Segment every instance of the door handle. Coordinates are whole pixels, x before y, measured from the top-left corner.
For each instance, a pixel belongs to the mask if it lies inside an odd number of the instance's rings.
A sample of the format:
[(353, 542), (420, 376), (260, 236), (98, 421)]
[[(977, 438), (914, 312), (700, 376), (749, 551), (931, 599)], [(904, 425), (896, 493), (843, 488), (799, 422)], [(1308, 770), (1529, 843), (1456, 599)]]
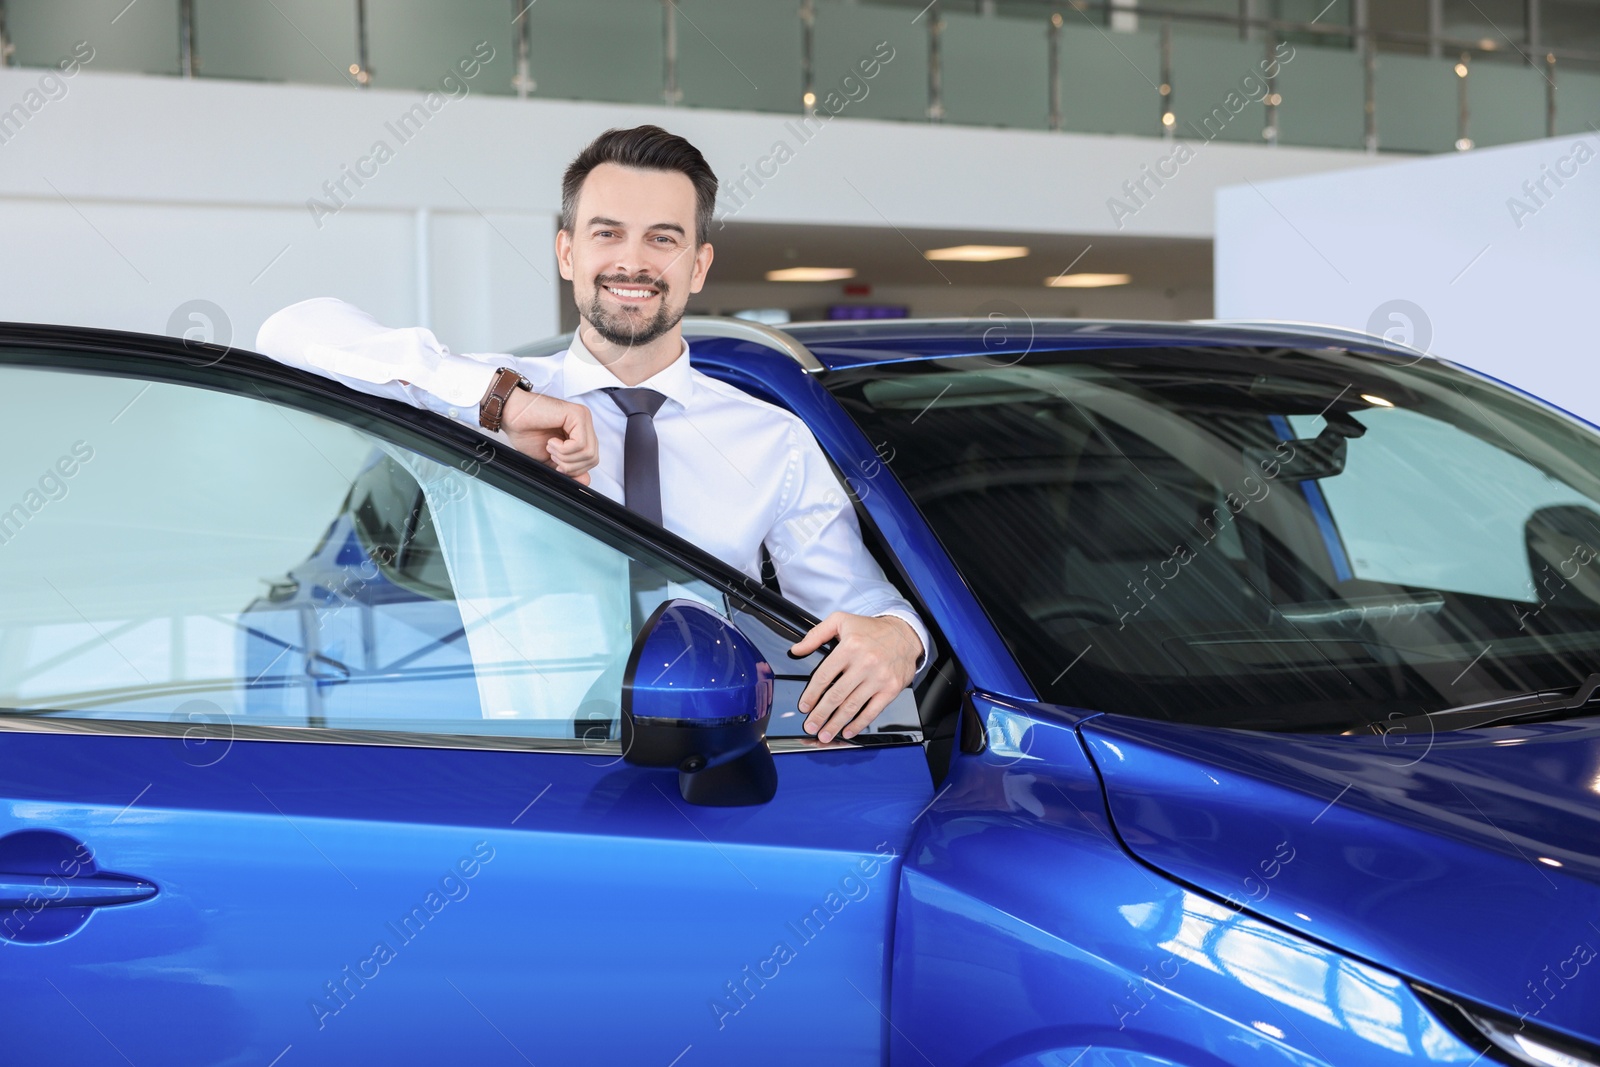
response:
[(159, 891), (158, 886), (144, 879), (99, 869), (90, 850), (79, 839), (56, 830), (26, 829), (0, 836), (0, 943), (46, 944), (67, 938), (82, 929), (98, 908), (133, 903), (153, 898)]
[(0, 872), (0, 910), (24, 908), (55, 907), (89, 908), (136, 902), (154, 896), (158, 891), (155, 885), (136, 878), (99, 873), (75, 876)]

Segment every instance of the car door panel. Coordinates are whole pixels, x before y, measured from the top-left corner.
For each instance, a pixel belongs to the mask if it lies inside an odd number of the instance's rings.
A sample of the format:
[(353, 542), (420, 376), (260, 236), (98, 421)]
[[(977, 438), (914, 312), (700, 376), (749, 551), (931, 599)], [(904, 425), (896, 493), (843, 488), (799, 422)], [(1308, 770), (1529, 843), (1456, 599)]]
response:
[[(172, 370), (188, 353), (124, 338), (120, 371), (162, 382), (203, 378), (191, 397), (120, 378), (121, 394), (76, 379), (73, 418), (99, 418), (98, 461), (0, 554), (0, 574), (26, 588), (0, 615), (0, 880), (41, 879), (41, 893), (0, 915), (0, 1018), (9, 1058), (80, 1063), (671, 1062), (693, 1050), (712, 1063), (804, 1045), (828, 1063), (882, 1063), (887, 1037), (887, 964), (900, 852), (933, 787), (919, 744), (819, 745), (791, 736), (778, 746), (779, 793), (769, 804), (744, 808), (690, 807), (679, 797), (676, 772), (627, 766), (604, 732), (574, 737), (571, 712), (525, 697), (501, 724), (466, 689), (414, 689), (397, 668), (430, 668), (425, 658), (367, 662), (366, 610), (348, 582), (276, 612), (287, 568), (322, 551), (315, 543), (359, 467), (361, 451), (292, 410), (302, 404), (380, 435), (414, 420), (432, 434), (429, 454), (445, 472), (487, 469), (497, 490), (542, 510), (546, 491), (561, 501), (540, 523), (588, 521), (623, 558), (632, 544), (652, 560), (687, 558), (697, 588), (736, 597), (745, 580), (640, 527), (585, 491), (548, 487), (509, 461), (486, 461), (450, 423), (377, 403), (361, 409), (332, 387), (237, 352), (222, 371)], [(239, 435), (273, 427), (275, 447), (230, 440), (225, 461), (202, 450), (206, 397), (228, 396), (244, 382), (269, 382), (280, 411), (242, 411), (235, 394), (211, 421)], [(289, 523), (270, 500), (252, 502), (248, 523), (231, 513), (222, 486), (246, 483), (258, 452), (274, 467), (260, 492), (300, 493), (293, 466), (320, 480)], [(64, 902), (101, 882), (155, 892), (72, 915)], [(38, 406), (23, 388), (2, 404), (18, 436)], [(98, 544), (95, 571), (66, 578), (80, 545)], [(39, 871), (39, 840), (65, 848), (62, 869)], [(774, 724), (797, 722), (791, 685), (771, 710)], [(324, 697), (351, 705), (337, 723), (314, 711)], [(477, 662), (456, 655), (440, 677), (459, 678)], [(68, 332), (48, 365), (74, 364)], [(261, 701), (259, 684), (283, 685), (283, 698)], [(28, 389), (58, 388), (36, 369)], [(519, 675), (500, 671), (502, 689), (515, 691)]]
[[(0, 836), (45, 827), (81, 840), (98, 865), (155, 883), (154, 898), (98, 910), (75, 932), (51, 944), (0, 943), (0, 996), (12, 1049), (55, 1056), (67, 1041), (76, 1062), (171, 1063), (268, 1062), (290, 1044), (306, 1063), (383, 1052), (415, 1062), (433, 1040), (441, 1062), (520, 1062), (511, 1044), (535, 1062), (667, 1062), (693, 1044), (717, 1060), (803, 1040), (831, 1063), (881, 1062), (887, 948), (900, 856), (912, 820), (932, 795), (919, 746), (779, 755), (779, 795), (763, 807), (690, 809), (677, 794), (676, 771), (636, 768), (599, 753), (498, 752), (234, 739), (216, 762), (195, 767), (181, 738), (0, 732)], [(226, 1026), (190, 1024), (196, 1013)]]

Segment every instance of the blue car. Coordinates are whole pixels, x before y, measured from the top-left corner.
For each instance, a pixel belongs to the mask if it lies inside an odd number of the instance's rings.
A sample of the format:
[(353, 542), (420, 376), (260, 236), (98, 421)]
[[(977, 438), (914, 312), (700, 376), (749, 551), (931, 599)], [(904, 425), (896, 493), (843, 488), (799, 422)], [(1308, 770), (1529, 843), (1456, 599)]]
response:
[[(99, 1064), (849, 1064), (1128, 1067), (1349, 1064), (1600, 1064), (1600, 475), (1600, 431), (1558, 408), (1462, 367), (1358, 333), (1276, 324), (990, 320), (761, 326), (728, 320), (684, 320), (696, 367), (802, 417), (836, 466), (872, 550), (933, 631), (932, 666), (866, 733), (824, 745), (802, 732), (794, 704), (816, 662), (785, 651), (815, 620), (787, 601), (771, 570), (749, 575), (468, 427), (231, 350), (148, 336), (22, 324), (0, 328), (0, 1062)], [(487, 528), (456, 522), (468, 507), (495, 516)]]

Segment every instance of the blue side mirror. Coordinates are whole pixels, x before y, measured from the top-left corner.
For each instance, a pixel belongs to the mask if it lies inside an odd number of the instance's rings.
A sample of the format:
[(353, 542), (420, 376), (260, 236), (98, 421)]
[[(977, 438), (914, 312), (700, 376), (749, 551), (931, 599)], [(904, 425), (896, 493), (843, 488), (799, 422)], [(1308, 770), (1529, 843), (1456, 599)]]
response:
[(678, 767), (680, 792), (684, 800), (699, 805), (732, 806), (765, 803), (775, 795), (778, 775), (765, 738), (774, 690), (774, 671), (754, 645), (724, 617), (698, 601), (675, 599), (662, 603), (645, 623), (626, 664), (621, 695), (621, 741), (624, 761), (643, 767)]

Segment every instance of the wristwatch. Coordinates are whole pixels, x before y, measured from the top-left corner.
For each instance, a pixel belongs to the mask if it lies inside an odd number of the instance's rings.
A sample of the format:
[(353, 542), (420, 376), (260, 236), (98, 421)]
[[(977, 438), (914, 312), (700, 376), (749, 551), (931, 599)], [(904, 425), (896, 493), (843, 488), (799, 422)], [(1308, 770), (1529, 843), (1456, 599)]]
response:
[(519, 388), (530, 392), (534, 391), (531, 383), (513, 368), (499, 367), (479, 406), (479, 421), (481, 426), (492, 433), (501, 430), (505, 406), (513, 390)]

